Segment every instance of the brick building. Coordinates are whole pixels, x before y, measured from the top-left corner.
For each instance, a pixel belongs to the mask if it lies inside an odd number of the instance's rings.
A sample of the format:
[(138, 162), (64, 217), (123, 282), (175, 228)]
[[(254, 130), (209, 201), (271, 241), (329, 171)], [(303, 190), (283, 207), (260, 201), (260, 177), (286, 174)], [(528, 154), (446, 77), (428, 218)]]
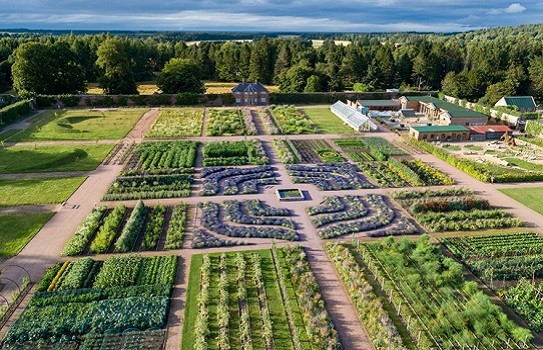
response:
[(267, 88), (259, 82), (251, 83), (243, 82), (232, 88), (232, 93), (234, 94), (236, 105), (244, 106), (269, 105), (269, 92)]

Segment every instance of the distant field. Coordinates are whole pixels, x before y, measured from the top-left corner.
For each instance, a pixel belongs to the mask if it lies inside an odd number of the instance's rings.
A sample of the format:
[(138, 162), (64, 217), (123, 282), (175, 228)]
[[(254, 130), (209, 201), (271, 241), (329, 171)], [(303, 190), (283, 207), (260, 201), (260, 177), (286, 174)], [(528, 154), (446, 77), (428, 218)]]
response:
[(10, 137), (9, 141), (65, 140), (88, 140), (119, 139), (123, 138), (134, 126), (147, 109), (120, 109), (112, 111), (72, 110), (52, 111), (45, 113), (37, 124), (28, 129)]
[(304, 108), (303, 110), (306, 114), (318, 128), (318, 129), (324, 133), (337, 134), (349, 134), (354, 133), (354, 129), (351, 128), (345, 124), (337, 117), (327, 108)]
[(55, 204), (60, 203), (68, 199), (73, 193), (86, 179), (86, 177), (72, 177), (70, 178), (30, 179), (0, 180), (0, 193), (3, 193), (0, 197), (0, 206), (32, 205), (39, 204)]
[[(324, 45), (324, 40), (312, 40), (312, 44), (313, 48), (318, 48)], [(339, 45), (346, 46), (351, 45), (351, 41), (335, 40), (334, 41), (335, 45)]]
[(114, 145), (93, 145), (91, 146), (56, 146), (34, 147), (19, 147), (17, 146), (0, 149), (0, 173), (4, 174), (13, 173), (50, 172), (85, 171), (94, 170), (102, 161), (112, 149)]
[(28, 214), (5, 215), (0, 215), (0, 257), (9, 257), (17, 255), (21, 250), (34, 236), (53, 215), (53, 213), (26, 213)]
[[(231, 93), (231, 88), (238, 84), (237, 82), (205, 82), (206, 93), (211, 94)], [(151, 95), (157, 93), (161, 93), (155, 82), (142, 82), (137, 84), (138, 92), (143, 95)], [(99, 95), (104, 94), (103, 90), (95, 84), (89, 84), (87, 92), (89, 94), (95, 94)], [(279, 90), (278, 86), (267, 86), (268, 90), (271, 92), (278, 92)]]
[(524, 205), (529, 208), (543, 215), (543, 201), (540, 200), (543, 196), (543, 187), (528, 187), (526, 188), (500, 189), (500, 193), (501, 192)]

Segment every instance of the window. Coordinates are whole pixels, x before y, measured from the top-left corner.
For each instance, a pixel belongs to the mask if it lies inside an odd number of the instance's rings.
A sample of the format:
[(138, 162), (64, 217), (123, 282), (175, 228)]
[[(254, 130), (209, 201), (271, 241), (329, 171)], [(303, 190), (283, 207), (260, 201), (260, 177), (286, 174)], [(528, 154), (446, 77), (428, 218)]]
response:
[(266, 98), (265, 97), (261, 97), (260, 99), (260, 103), (261, 102), (265, 103), (266, 102)]
[(237, 97), (239, 98), (236, 98), (236, 103), (240, 103), (241, 102), (241, 98)]

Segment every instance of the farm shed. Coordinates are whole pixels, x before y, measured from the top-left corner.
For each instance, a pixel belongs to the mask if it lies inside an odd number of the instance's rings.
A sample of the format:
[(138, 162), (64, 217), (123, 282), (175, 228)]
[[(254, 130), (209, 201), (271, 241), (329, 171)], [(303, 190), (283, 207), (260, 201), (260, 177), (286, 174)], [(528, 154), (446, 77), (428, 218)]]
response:
[(504, 125), (487, 125), (483, 126), (469, 126), (468, 128), (471, 132), (471, 140), (495, 140), (499, 139), (506, 133), (511, 136), (513, 132), (508, 126)]
[(451, 125), (449, 126), (411, 126), (409, 133), (410, 137), (414, 138), (418, 140), (435, 141), (444, 141), (448, 142), (453, 141), (466, 141), (470, 139), (470, 130), (463, 126), (459, 125)]
[(247, 106), (262, 105), (267, 105), (269, 102), (269, 91), (264, 85), (259, 82), (251, 83), (242, 82), (233, 88), (232, 89), (237, 105)]
[(497, 107), (514, 107), (518, 108), (518, 111), (522, 113), (531, 112), (536, 112), (536, 104), (532, 96), (504, 96), (494, 105)]
[(397, 100), (358, 100), (354, 101), (349, 101), (348, 104), (363, 113), (367, 113), (369, 111), (397, 111), (401, 108), (401, 103)]
[(339, 101), (334, 104), (330, 108), (332, 112), (339, 118), (352, 128), (358, 131), (374, 131), (378, 129), (377, 126), (368, 116), (361, 113), (354, 108), (345, 104), (345, 103)]
[(403, 109), (411, 108), (425, 114), (426, 117), (440, 125), (460, 125), (464, 126), (477, 125), (486, 125), (488, 120), (487, 116), (483, 114), (446, 101), (429, 96), (401, 96), (400, 101)]

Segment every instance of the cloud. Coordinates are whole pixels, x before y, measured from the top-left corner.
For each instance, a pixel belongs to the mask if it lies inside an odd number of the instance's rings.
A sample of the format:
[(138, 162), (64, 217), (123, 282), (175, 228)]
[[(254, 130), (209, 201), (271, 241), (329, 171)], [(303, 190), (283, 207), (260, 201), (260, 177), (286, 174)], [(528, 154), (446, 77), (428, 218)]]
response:
[(511, 14), (521, 13), (525, 11), (527, 9), (519, 3), (514, 3), (507, 7), (508, 8), (504, 9), (504, 13)]
[(519, 3), (512, 3), (511, 5), (506, 8), (502, 9), (493, 9), (485, 13), (488, 15), (493, 15), (512, 14), (518, 14), (523, 12), (527, 9)]

